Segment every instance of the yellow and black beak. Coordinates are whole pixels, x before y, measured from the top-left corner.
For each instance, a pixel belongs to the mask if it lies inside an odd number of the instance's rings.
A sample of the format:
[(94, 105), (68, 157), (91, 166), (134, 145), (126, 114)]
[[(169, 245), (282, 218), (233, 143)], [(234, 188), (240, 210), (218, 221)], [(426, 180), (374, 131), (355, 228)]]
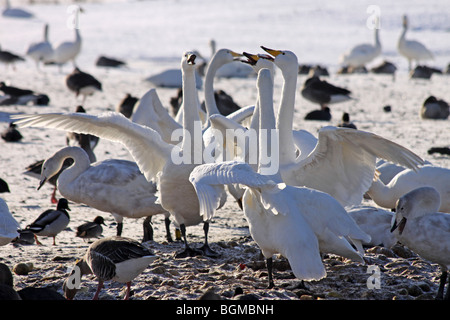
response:
[(233, 56), (234, 60), (239, 60), (239, 58), (243, 56), (242, 54), (235, 52), (230, 50), (230, 54)]
[(262, 46), (261, 47), (262, 49), (274, 57), (276, 57), (281, 54), (282, 54), (282, 51), (280, 50), (276, 50), (272, 49)]
[(243, 55), (248, 59), (246, 60), (240, 60), (243, 62), (247, 63), (251, 65), (256, 65), (256, 64), (260, 57), (258, 55), (252, 54), (245, 52), (243, 52)]

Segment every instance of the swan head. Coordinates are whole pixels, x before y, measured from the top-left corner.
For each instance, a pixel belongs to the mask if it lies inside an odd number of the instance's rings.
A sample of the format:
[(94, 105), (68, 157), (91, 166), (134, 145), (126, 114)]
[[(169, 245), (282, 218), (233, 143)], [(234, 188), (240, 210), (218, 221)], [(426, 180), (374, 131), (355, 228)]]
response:
[(52, 157), (48, 159), (43, 162), (42, 166), (41, 177), (39, 185), (37, 189), (38, 190), (51, 178), (58, 173), (62, 166), (62, 162), (61, 161), (57, 161)]
[(192, 51), (187, 51), (185, 52), (184, 52), (182, 60), (182, 67), (188, 65), (193, 66), (195, 65), (195, 61), (197, 57), (197, 55)]
[(229, 49), (223, 48), (215, 52), (214, 59), (218, 59), (224, 63), (228, 63), (237, 60), (239, 60), (240, 57), (242, 57), (242, 54), (236, 52)]
[[(273, 56), (273, 60), (274, 62), (280, 69), (285, 70), (290, 70), (292, 66), (292, 65), (296, 64), (298, 68), (298, 61), (297, 57), (292, 51), (286, 50), (280, 50), (270, 49), (266, 47), (262, 46), (261, 47), (262, 49), (272, 56)], [(297, 73), (297, 69), (295, 69), (296, 75)]]
[(400, 235), (401, 235), (408, 219), (418, 218), (427, 214), (438, 212), (441, 202), (439, 192), (435, 188), (426, 186), (424, 187), (417, 188), (407, 193), (397, 200), (395, 215), (394, 215), (391, 228), (391, 233), (397, 229)]
[(243, 51), (243, 55), (248, 59), (246, 60), (239, 60), (242, 62), (250, 64), (254, 69), (257, 73), (262, 69), (269, 69), (271, 73), (272, 78), (274, 74), (274, 66), (273, 62), (274, 60), (272, 56), (265, 54), (251, 54)]

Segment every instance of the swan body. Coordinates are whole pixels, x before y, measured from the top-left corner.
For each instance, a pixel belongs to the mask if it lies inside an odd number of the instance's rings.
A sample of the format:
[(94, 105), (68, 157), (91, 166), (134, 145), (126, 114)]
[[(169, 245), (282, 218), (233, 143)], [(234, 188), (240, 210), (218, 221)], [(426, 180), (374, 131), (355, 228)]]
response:
[[(182, 71), (179, 69), (168, 69), (156, 74), (150, 76), (144, 79), (146, 81), (157, 87), (174, 88), (182, 88)], [(199, 89), (203, 86), (203, 81), (199, 74), (196, 71), (195, 83), (196, 81), (196, 88)]]
[(34, 14), (26, 10), (19, 8), (11, 7), (10, 2), (9, 0), (6, 0), (6, 7), (3, 11), (2, 14), (4, 17), (15, 18), (33, 18), (34, 16)]
[[(423, 258), (431, 262), (439, 264), (442, 270), (442, 274), (438, 293), (436, 299), (442, 299), (444, 295), (444, 289), (447, 277), (447, 271), (450, 266), (450, 215), (439, 211), (441, 197), (439, 192), (432, 187), (427, 186), (414, 189), (400, 197), (396, 204), (395, 217), (392, 223), (392, 232), (400, 242)], [(445, 299), (450, 299), (450, 291), (448, 288)]]
[(408, 29), (408, 19), (406, 15), (403, 18), (403, 29), (400, 37), (398, 43), (398, 50), (401, 55), (405, 57), (408, 61), (409, 71), (412, 67), (412, 61), (415, 61), (417, 63), (424, 60), (430, 60), (435, 59), (433, 55), (421, 42), (414, 40), (410, 40), (406, 39), (406, 33)]
[(346, 53), (341, 56), (340, 61), (341, 64), (355, 68), (362, 67), (371, 62), (381, 54), (382, 48), (379, 37), (379, 22), (377, 18), (376, 24), (374, 28), (374, 44), (361, 44), (356, 46)]
[[(189, 174), (195, 166), (201, 163), (201, 161), (196, 162), (196, 155), (202, 155), (203, 143), (194, 140), (194, 131), (199, 120), (197, 109), (197, 99), (194, 76), (195, 64), (195, 55), (187, 51), (182, 57), (183, 83), (183, 98), (187, 111), (184, 116), (183, 135), (188, 138), (183, 138), (181, 143), (175, 145), (163, 141), (160, 134), (151, 128), (134, 123), (121, 114), (115, 113), (108, 113), (98, 116), (79, 113), (65, 114), (46, 114), (26, 116), (23, 123), (27, 122), (27, 125), (35, 125), (95, 135), (105, 139), (121, 143), (129, 150), (141, 171), (148, 181), (156, 180), (159, 188), (159, 199), (162, 207), (170, 213), (174, 220), (175, 225), (179, 226), (184, 237), (185, 250), (182, 254), (199, 254), (188, 246), (185, 235), (185, 228), (202, 222), (199, 212), (198, 200), (194, 189), (189, 180)], [(207, 239), (207, 233), (205, 229), (205, 243)], [(180, 202), (180, 196), (184, 200)], [(210, 222), (204, 221), (206, 225)]]
[(27, 50), (26, 55), (33, 59), (35, 62), (37, 67), (39, 68), (39, 63), (41, 62), (45, 64), (46, 62), (50, 62), (52, 58), (53, 54), (53, 47), (48, 39), (48, 29), (49, 27), (47, 23), (44, 27), (44, 36), (42, 41), (34, 43), (29, 46)]
[(394, 208), (396, 203), (399, 198), (408, 192), (416, 188), (424, 186), (429, 186), (434, 188), (439, 192), (441, 199), (441, 205), (439, 209), (442, 212), (450, 213), (450, 169), (429, 165), (425, 165), (416, 172), (410, 169), (406, 169), (397, 174), (389, 183), (385, 184), (379, 180), (374, 181), (367, 193), (376, 204), (382, 207), (391, 209)]
[(287, 184), (294, 186), (304, 186), (326, 192), (335, 198), (344, 206), (361, 204), (364, 193), (370, 188), (375, 172), (376, 159), (380, 158), (404, 165), (415, 170), (423, 163), (422, 159), (409, 150), (393, 142), (372, 133), (348, 128), (340, 128), (328, 126), (319, 130), (318, 141), (314, 150), (310, 152), (306, 158), (297, 158), (297, 151), (293, 136), (293, 115), (294, 111), (298, 65), (297, 58), (293, 52), (285, 50), (281, 51), (261, 47), (274, 57), (274, 63), (281, 69), (284, 80), (282, 92), (282, 97), (278, 111), (276, 127), (279, 131), (280, 145), (280, 171), (283, 181)]
[(9, 244), (13, 240), (19, 236), (19, 232), (20, 226), (11, 213), (5, 200), (0, 197), (0, 247)]
[(86, 204), (98, 210), (111, 213), (118, 223), (117, 233), (121, 236), (123, 218), (136, 218), (147, 217), (158, 214), (164, 214), (168, 219), (168, 212), (156, 203), (156, 185), (150, 182), (144, 177), (135, 162), (116, 159), (109, 159), (91, 164), (86, 152), (78, 147), (65, 147), (58, 151), (44, 162), (42, 168), (40, 187), (49, 179), (60, 170), (65, 159), (70, 158), (74, 159), (74, 164), (60, 173), (57, 182), (57, 188), (62, 196), (74, 202)]

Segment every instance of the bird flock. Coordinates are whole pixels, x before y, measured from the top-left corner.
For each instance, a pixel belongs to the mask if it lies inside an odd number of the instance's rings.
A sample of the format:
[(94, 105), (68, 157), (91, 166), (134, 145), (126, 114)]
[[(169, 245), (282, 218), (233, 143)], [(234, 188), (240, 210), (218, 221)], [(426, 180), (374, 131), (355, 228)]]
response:
[[(357, 129), (345, 112), (339, 126), (324, 126), (315, 135), (304, 130), (295, 130), (293, 121), (297, 94), (321, 106), (319, 111), (304, 118), (329, 121), (331, 117), (329, 105), (352, 100), (351, 91), (326, 82), (314, 71), (298, 92), (297, 84), (299, 69), (298, 58), (294, 52), (261, 46), (262, 53), (238, 53), (225, 47), (215, 51), (206, 67), (204, 80), (204, 104), (200, 103), (198, 76), (199, 54), (193, 51), (183, 52), (177, 76), (181, 83), (179, 110), (174, 117), (161, 102), (156, 88), (152, 88), (139, 99), (127, 95), (116, 111), (95, 115), (84, 112), (23, 114), (13, 116), (8, 131), (1, 138), (10, 142), (19, 142), (22, 138), (16, 127), (37, 127), (67, 131), (67, 145), (38, 164), (39, 189), (47, 182), (52, 183), (61, 196), (54, 209), (48, 209), (22, 229), (15, 219), (6, 202), (0, 199), (0, 244), (34, 242), (39, 245), (38, 237), (52, 237), (55, 247), (57, 234), (66, 229), (70, 221), (69, 202), (83, 204), (113, 216), (117, 224), (116, 236), (102, 237), (104, 218), (100, 215), (77, 227), (76, 236), (91, 243), (64, 283), (63, 290), (66, 298), (73, 299), (78, 291), (73, 281), (87, 274), (94, 274), (99, 283), (93, 299), (98, 299), (104, 282), (113, 280), (127, 285), (125, 299), (129, 299), (131, 282), (158, 257), (143, 244), (153, 240), (152, 215), (164, 215), (167, 241), (173, 242), (169, 226), (174, 225), (177, 231), (176, 240), (183, 241), (183, 248), (174, 254), (174, 259), (208, 257), (213, 261), (219, 255), (208, 242), (209, 227), (231, 195), (239, 205), (248, 224), (250, 234), (266, 260), (269, 290), (277, 285), (273, 272), (273, 256), (279, 254), (287, 259), (296, 278), (305, 281), (321, 280), (328, 275), (321, 255), (330, 253), (365, 265), (365, 247), (371, 245), (390, 247), (400, 242), (422, 257), (440, 266), (443, 271), (436, 299), (449, 299), (449, 287), (445, 293), (450, 253), (450, 170), (430, 164), (409, 149), (373, 133)], [(43, 42), (31, 44), (27, 53), (40, 69), (40, 63), (62, 65), (72, 61), (75, 70), (65, 77), (67, 88), (83, 98), (83, 105), (88, 96), (102, 90), (101, 82), (79, 69), (75, 60), (81, 49), (81, 34), (75, 27), (75, 40), (53, 47), (48, 41), (48, 25), (45, 25)], [(254, 104), (224, 113), (214, 89), (214, 80), (220, 67), (237, 63), (252, 68), (257, 96)], [(353, 68), (363, 67), (382, 53), (378, 31), (375, 27), (375, 45), (359, 45), (342, 57), (342, 63)], [(424, 46), (404, 38), (409, 23), (405, 15), (398, 50), (410, 63), (433, 58)], [(123, 145), (135, 161), (118, 159), (96, 160), (94, 151), (96, 139), (108, 140)], [(142, 241), (122, 236), (124, 218), (144, 218)], [(435, 118), (448, 118), (448, 107), (433, 97), (425, 102), (422, 116), (439, 113)], [(204, 241), (200, 248), (189, 241), (188, 227), (203, 225)], [(223, 134), (232, 130), (253, 140), (251, 144), (238, 144)], [(281, 99), (274, 99), (274, 70), (282, 75)], [(395, 166), (391, 179), (382, 180), (381, 176), (387, 166), (380, 166), (380, 159)], [(370, 197), (379, 207), (361, 206), (364, 197)], [(102, 65), (109, 64), (103, 56)], [(424, 110), (432, 102), (435, 106)]]

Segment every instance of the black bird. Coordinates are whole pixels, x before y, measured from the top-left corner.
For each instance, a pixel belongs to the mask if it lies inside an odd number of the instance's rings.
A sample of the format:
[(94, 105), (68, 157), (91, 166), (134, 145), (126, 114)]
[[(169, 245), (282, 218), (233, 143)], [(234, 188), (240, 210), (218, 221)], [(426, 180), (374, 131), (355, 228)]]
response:
[(346, 112), (343, 113), (342, 122), (338, 124), (338, 127), (342, 127), (347, 128), (357, 129), (357, 127), (351, 122), (350, 121), (350, 117), (348, 113)]
[(83, 96), (83, 104), (85, 101), (87, 96), (92, 95), (97, 91), (102, 91), (102, 85), (100, 81), (99, 81), (93, 76), (80, 70), (79, 68), (75, 68), (72, 73), (68, 74), (66, 78), (66, 84), (70, 91), (75, 92), (76, 96), (81, 95)]
[(122, 100), (117, 106), (115, 111), (122, 113), (125, 117), (130, 118), (133, 113), (133, 110), (136, 104), (139, 99), (135, 97), (134, 98), (131, 94), (127, 93), (125, 97)]
[(98, 216), (91, 222), (87, 222), (77, 227), (76, 237), (79, 237), (85, 239), (93, 238), (97, 238), (100, 237), (103, 231), (102, 225), (107, 225), (104, 223), (104, 219), (102, 216)]
[(7, 128), (2, 132), (1, 137), (1, 138), (7, 142), (18, 142), (23, 138), (22, 134), (18, 131), (16, 127), (17, 127), (12, 121)]
[(0, 178), (0, 193), (10, 192), (9, 186), (8, 185), (6, 181)]
[(18, 97), (28, 95), (32, 95), (34, 92), (32, 90), (19, 88), (18, 87), (10, 86), (6, 85), (4, 82), (0, 82), (0, 91), (1, 91), (6, 95), (8, 95), (12, 97)]
[(123, 61), (108, 57), (104, 56), (100, 56), (97, 60), (96, 62), (96, 66), (109, 67), (118, 67), (126, 65), (127, 64)]
[(324, 80), (322, 80), (317, 76), (312, 76), (306, 80), (303, 87), (301, 91), (302, 96), (306, 99), (312, 102), (320, 105), (322, 110), (330, 104), (332, 104), (347, 101), (353, 99), (350, 97), (351, 91), (331, 84)]
[(0, 62), (4, 63), (7, 66), (12, 65), (12, 66), (15, 71), (15, 63), (19, 61), (24, 61), (26, 60), (22, 57), (13, 53), (6, 51), (0, 49)]
[(304, 119), (307, 120), (314, 120), (325, 121), (329, 121), (331, 120), (331, 116), (330, 109), (327, 107), (322, 108), (324, 109), (316, 110), (312, 111), (307, 114)]
[(57, 209), (49, 209), (40, 214), (38, 218), (32, 223), (25, 228), (25, 230), (28, 230), (34, 233), (36, 242), (39, 246), (41, 243), (37, 240), (37, 235), (42, 236), (53, 237), (53, 245), (56, 245), (56, 240), (55, 242), (56, 235), (66, 228), (70, 221), (70, 217), (67, 210), (70, 210), (67, 199), (61, 198), (58, 202)]

